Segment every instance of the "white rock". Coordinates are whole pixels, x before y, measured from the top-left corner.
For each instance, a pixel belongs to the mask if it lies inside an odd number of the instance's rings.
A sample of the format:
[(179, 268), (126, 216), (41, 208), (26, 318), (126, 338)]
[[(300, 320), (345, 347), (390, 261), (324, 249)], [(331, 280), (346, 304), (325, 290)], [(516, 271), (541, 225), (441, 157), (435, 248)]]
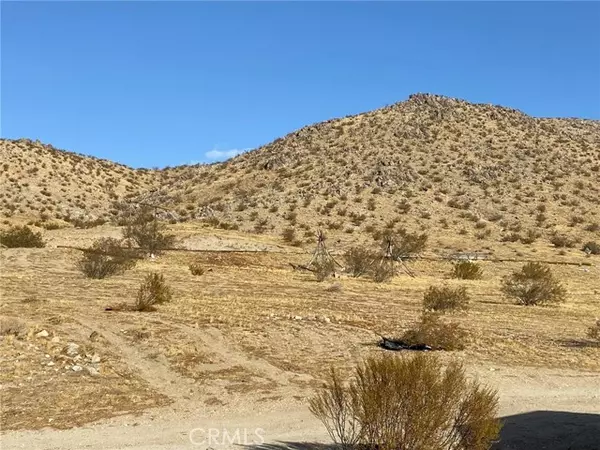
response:
[(303, 319), (302, 316), (296, 316), (295, 315), (294, 320), (301, 320)]
[(72, 343), (69, 343), (65, 349), (66, 356), (67, 355), (71, 357), (74, 357), (79, 354), (79, 345), (71, 342)]
[(47, 330), (42, 330), (36, 334), (36, 337), (40, 338), (44, 338), (49, 336), (49, 334)]
[(60, 341), (60, 339), (56, 336), (52, 338), (51, 341), (51, 342), (55, 343), (59, 343)]
[(83, 369), (82, 367), (78, 365), (75, 365), (71, 367), (72, 371), (77, 372), (82, 371)]
[(89, 365), (86, 369), (89, 375), (95, 377), (100, 375), (99, 371), (95, 368), (93, 367), (89, 367)]
[(51, 361), (47, 363), (47, 366), (53, 366), (56, 364), (52, 361)]
[(91, 363), (93, 364), (97, 364), (101, 362), (101, 359), (99, 355), (95, 354), (91, 357)]
[(323, 320), (325, 321), (323, 322), (330, 323), (331, 321), (331, 319), (327, 317), (326, 316)]

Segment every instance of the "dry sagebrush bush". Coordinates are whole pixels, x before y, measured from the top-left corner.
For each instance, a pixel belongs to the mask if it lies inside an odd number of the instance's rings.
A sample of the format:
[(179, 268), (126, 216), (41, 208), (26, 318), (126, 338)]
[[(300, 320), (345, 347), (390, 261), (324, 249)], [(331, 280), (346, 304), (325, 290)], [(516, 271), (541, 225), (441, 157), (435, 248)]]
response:
[(121, 247), (119, 240), (112, 238), (101, 238), (94, 242), (92, 246), (84, 253), (78, 263), (78, 267), (83, 274), (88, 278), (101, 279), (114, 275), (123, 273), (125, 271), (134, 267), (136, 262), (135, 256), (132, 250)]
[(461, 261), (453, 264), (453, 269), (451, 275), (454, 278), (468, 280), (477, 280), (482, 279), (483, 271), (479, 265), (471, 261)]
[(153, 209), (145, 207), (135, 213), (128, 221), (123, 233), (124, 238), (133, 240), (140, 248), (149, 254), (158, 254), (162, 251), (173, 246), (175, 242), (175, 236), (167, 234), (165, 234), (166, 225), (155, 218)]
[(0, 244), (8, 248), (43, 248), (45, 245), (40, 232), (35, 232), (27, 226), (15, 226), (7, 230), (0, 233)]
[(403, 342), (411, 346), (419, 346), (424, 345), (428, 346), (433, 350), (442, 350), (451, 351), (464, 349), (469, 334), (459, 325), (455, 323), (448, 323), (444, 322), (440, 319), (439, 314), (426, 312), (422, 316), (420, 320), (415, 326), (404, 333), (398, 340)]
[(172, 293), (170, 288), (165, 282), (163, 275), (158, 273), (149, 273), (141, 285), (138, 292), (135, 305), (135, 310), (144, 312), (147, 311), (155, 311), (155, 305), (163, 304), (172, 300)]
[(595, 324), (588, 329), (588, 333), (587, 333), (589, 338), (600, 342), (600, 319), (597, 319)]
[(310, 410), (324, 424), (332, 439), (344, 449), (390, 450), (486, 450), (498, 436), (501, 426), (496, 417), (498, 410), (498, 397), (495, 391), (467, 379), (464, 368), (457, 362), (451, 362), (445, 369), (435, 356), (419, 354), (411, 358), (388, 357), (370, 358), (356, 368), (349, 384), (344, 383), (340, 374), (333, 369), (324, 387), (310, 402)]
[(313, 263), (313, 272), (318, 282), (321, 282), (328, 278), (333, 276), (335, 272), (335, 263), (330, 259), (321, 259)]
[(392, 257), (397, 260), (410, 255), (422, 252), (425, 248), (428, 239), (428, 235), (424, 233), (420, 234), (416, 233), (410, 233), (404, 229), (400, 229), (395, 236), (387, 236), (384, 241), (384, 245), (388, 246), (387, 243), (391, 238), (392, 244)]
[(394, 271), (393, 260), (388, 259), (384, 258), (378, 258), (372, 265), (370, 269), (371, 278), (376, 282), (384, 282), (390, 280), (394, 275)]
[(189, 265), (189, 269), (193, 276), (200, 276), (204, 274), (205, 273), (205, 269), (203, 267), (200, 262), (194, 262)]
[(378, 256), (374, 252), (362, 247), (352, 247), (345, 253), (344, 257), (345, 267), (346, 271), (350, 273), (351, 276), (355, 277), (359, 277), (367, 273)]
[(566, 297), (566, 290), (558, 280), (553, 275), (549, 267), (537, 262), (531, 262), (524, 265), (520, 271), (516, 271), (503, 279), (502, 286), (503, 293), (508, 297), (517, 300), (518, 303), (524, 305), (539, 305), (551, 303), (556, 303), (564, 301)]
[(423, 305), (425, 310), (436, 311), (447, 311), (464, 310), (468, 309), (468, 305), (470, 300), (469, 296), (465, 287), (458, 287), (454, 288), (447, 286), (442, 286), (438, 287), (432, 286), (425, 291), (423, 299)]

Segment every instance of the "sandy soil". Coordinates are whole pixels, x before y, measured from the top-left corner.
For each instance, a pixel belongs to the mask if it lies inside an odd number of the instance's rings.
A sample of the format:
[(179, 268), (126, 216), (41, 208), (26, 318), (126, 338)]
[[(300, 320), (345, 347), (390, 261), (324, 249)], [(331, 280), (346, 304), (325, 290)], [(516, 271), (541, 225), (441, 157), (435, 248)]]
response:
[[(307, 410), (307, 401), (328, 365), (334, 364), (343, 369), (382, 350), (374, 346), (378, 333), (398, 333), (408, 326), (420, 315), (422, 291), (428, 286), (446, 277), (447, 267), (439, 263), (414, 263), (416, 278), (401, 275), (383, 286), (364, 279), (341, 278), (331, 283), (317, 283), (309, 276), (291, 271), (288, 262), (302, 262), (306, 257), (299, 249), (289, 248), (289, 254), (184, 254), (177, 252), (139, 263), (133, 271), (105, 280), (88, 280), (74, 269), (79, 253), (55, 245), (86, 245), (100, 235), (119, 235), (115, 228), (101, 227), (95, 230), (59, 230), (51, 235), (51, 247), (44, 249), (6, 249), (0, 252), (2, 292), (0, 316), (24, 326), (24, 335), (0, 338), (0, 390), (3, 424), (0, 449), (229, 449), (270, 450), (324, 448), (332, 445), (325, 429)], [(482, 281), (465, 282), (474, 299), (469, 312), (453, 318), (469, 328), (474, 338), (466, 350), (443, 356), (461, 359), (472, 376), (498, 390), (505, 426), (495, 450), (600, 450), (600, 348), (582, 338), (593, 317), (600, 313), (598, 267), (557, 266), (554, 270), (564, 279), (571, 294), (566, 304), (551, 308), (523, 308), (507, 302), (497, 293), (499, 278), (518, 265), (485, 265), (486, 276)], [(106, 312), (104, 306), (131, 300), (142, 278), (149, 270), (161, 271), (175, 290), (175, 300), (154, 313)], [(180, 240), (192, 249), (238, 249), (279, 251), (286, 248), (266, 239), (206, 230), (178, 229)], [(82, 354), (99, 355), (98, 376), (68, 369), (75, 363), (63, 354), (67, 342), (78, 342)], [(198, 260), (209, 270), (201, 277), (191, 277), (187, 265)], [(49, 333), (39, 338), (40, 329)]]
[[(63, 431), (50, 430), (17, 432), (5, 434), (2, 439), (2, 449), (137, 449), (141, 450), (206, 448), (223, 449), (246, 447), (253, 448), (304, 448), (308, 445), (315, 448), (331, 442), (324, 428), (300, 402), (287, 400), (270, 404), (257, 404), (239, 403), (236, 408), (210, 409), (199, 403), (182, 399), (169, 407), (148, 411), (142, 416), (127, 416), (100, 422), (89, 426)], [(566, 370), (526, 370), (495, 366), (471, 372), (481, 380), (498, 387), (501, 401), (501, 414), (505, 419), (502, 444), (496, 448), (505, 450), (550, 449), (592, 450), (600, 447), (600, 374), (583, 374)], [(188, 388), (178, 385), (167, 388), (171, 393)]]

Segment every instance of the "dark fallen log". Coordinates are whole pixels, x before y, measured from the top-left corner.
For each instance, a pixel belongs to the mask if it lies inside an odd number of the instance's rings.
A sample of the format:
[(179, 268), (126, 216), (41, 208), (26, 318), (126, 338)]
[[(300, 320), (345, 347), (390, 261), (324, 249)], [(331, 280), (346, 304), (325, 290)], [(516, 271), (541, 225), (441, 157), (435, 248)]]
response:
[(289, 263), (293, 270), (303, 270), (307, 271), (314, 272), (314, 269), (312, 269), (306, 266), (302, 265), (298, 265), (290, 263)]
[(382, 336), (382, 340), (379, 342), (379, 346), (387, 350), (396, 351), (406, 350), (421, 351), (428, 351), (433, 349), (425, 344), (409, 344), (401, 340), (395, 339), (389, 339)]

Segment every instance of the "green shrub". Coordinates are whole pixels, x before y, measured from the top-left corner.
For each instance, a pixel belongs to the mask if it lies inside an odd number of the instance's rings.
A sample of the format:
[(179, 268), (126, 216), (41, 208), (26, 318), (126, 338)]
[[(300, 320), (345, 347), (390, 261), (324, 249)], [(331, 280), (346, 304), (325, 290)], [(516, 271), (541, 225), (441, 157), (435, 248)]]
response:
[(480, 266), (474, 262), (468, 261), (459, 261), (453, 265), (453, 269), (451, 275), (454, 278), (468, 280), (478, 280), (482, 278), (483, 272)]
[(423, 305), (425, 310), (434, 311), (445, 311), (466, 310), (470, 300), (467, 291), (465, 287), (458, 287), (454, 288), (447, 286), (436, 287), (431, 286), (426, 291), (423, 298)]
[(35, 232), (27, 226), (15, 226), (6, 231), (0, 232), (0, 244), (8, 248), (41, 248), (45, 246), (42, 236), (40, 232)]
[(515, 271), (511, 275), (504, 278), (502, 284), (502, 290), (505, 295), (510, 298), (516, 299), (518, 303), (525, 305), (536, 305), (561, 302), (565, 300), (566, 295), (566, 291), (559, 281), (555, 279), (549, 267), (537, 262), (531, 262), (524, 265), (520, 271)]
[(597, 244), (599, 243), (593, 241), (589, 241), (582, 247), (582, 251), (589, 254), (598, 255), (600, 254), (600, 244)]
[(439, 314), (427, 312), (425, 312), (418, 323), (412, 328), (405, 332), (398, 340), (404, 342), (408, 345), (413, 346), (427, 345), (433, 350), (444, 350), (448, 351), (464, 349), (468, 335), (466, 331), (456, 323), (446, 323), (441, 320)]
[(171, 301), (172, 297), (171, 289), (166, 284), (163, 275), (156, 273), (149, 273), (139, 288), (135, 305), (135, 310), (144, 312), (147, 311), (155, 311), (155, 305), (162, 304)]
[(90, 278), (101, 279), (114, 275), (122, 273), (126, 270), (131, 269), (136, 264), (135, 255), (132, 250), (121, 247), (119, 240), (112, 238), (102, 238), (93, 243), (93, 245), (83, 253), (82, 257), (78, 262), (78, 267), (84, 275)]
[(411, 358), (388, 357), (370, 358), (356, 368), (350, 382), (346, 383), (344, 377), (332, 369), (324, 386), (316, 396), (310, 400), (309, 409), (325, 426), (333, 441), (344, 449), (385, 450), (487, 450), (498, 436), (501, 426), (500, 421), (496, 418), (498, 411), (498, 397), (495, 391), (468, 379), (464, 369), (460, 363), (453, 361), (445, 367), (439, 359), (431, 355), (418, 354)]

